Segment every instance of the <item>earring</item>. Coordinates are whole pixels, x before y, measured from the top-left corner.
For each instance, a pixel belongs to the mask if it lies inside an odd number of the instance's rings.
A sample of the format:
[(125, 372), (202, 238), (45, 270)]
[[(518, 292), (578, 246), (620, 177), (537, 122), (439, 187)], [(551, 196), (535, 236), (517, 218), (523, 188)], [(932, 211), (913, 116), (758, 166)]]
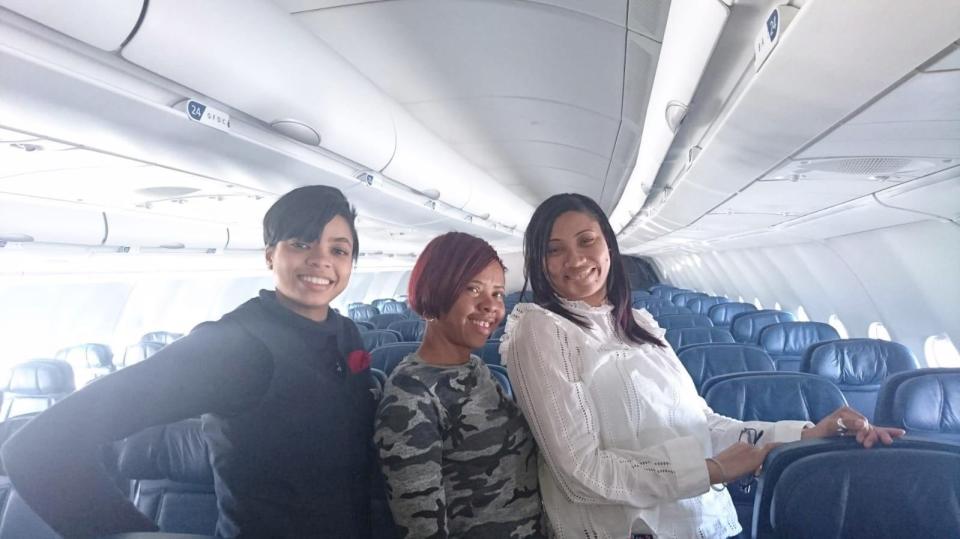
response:
[(436, 322), (437, 319), (435, 318), (425, 318), (426, 322), (430, 323), (432, 322)]

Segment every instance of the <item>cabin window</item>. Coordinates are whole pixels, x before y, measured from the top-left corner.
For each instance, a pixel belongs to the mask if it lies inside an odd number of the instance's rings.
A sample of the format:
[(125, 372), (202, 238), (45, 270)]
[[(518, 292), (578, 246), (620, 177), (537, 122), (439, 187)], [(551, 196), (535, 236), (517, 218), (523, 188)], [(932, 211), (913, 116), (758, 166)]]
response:
[(738, 295), (738, 302), (740, 303), (744, 303), (744, 297), (742, 295)]
[(942, 367), (947, 368), (960, 367), (960, 355), (950, 337), (944, 333), (927, 337), (924, 346), (924, 351), (926, 362), (929, 367)]
[(836, 314), (831, 314), (828, 320), (828, 324), (832, 326), (837, 331), (841, 338), (845, 339), (849, 338), (849, 334), (844, 324)]
[(762, 310), (763, 308), (762, 304), (759, 299), (760, 298), (755, 297), (753, 301), (753, 305), (759, 310)]
[(811, 320), (802, 305), (797, 307), (796, 317), (798, 319), (796, 320), (806, 322)]
[(887, 341), (892, 341), (891, 337), (888, 331), (882, 323), (878, 322), (874, 322), (869, 325), (868, 330), (868, 337), (873, 339), (877, 339)]
[(782, 310), (782, 307), (780, 303), (779, 302), (775, 302), (774, 307), (775, 310)]

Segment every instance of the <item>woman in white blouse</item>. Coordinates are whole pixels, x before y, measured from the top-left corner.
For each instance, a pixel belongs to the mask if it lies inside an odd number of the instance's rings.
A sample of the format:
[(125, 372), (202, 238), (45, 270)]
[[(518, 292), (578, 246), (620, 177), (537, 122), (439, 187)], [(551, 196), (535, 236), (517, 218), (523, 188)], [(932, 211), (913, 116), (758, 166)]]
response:
[[(662, 341), (663, 331), (645, 310), (631, 310), (629, 286), (614, 233), (601, 208), (592, 199), (576, 194), (560, 194), (547, 199), (535, 211), (525, 235), (525, 277), (532, 288), (535, 303), (520, 303), (509, 316), (501, 349), (518, 401), (540, 447), (539, 475), (543, 501), (554, 537), (626, 538), (639, 537), (703, 538), (728, 537), (742, 532), (728, 491), (716, 486), (759, 469), (766, 454), (777, 443), (842, 434), (854, 435), (866, 447), (904, 435), (902, 430), (873, 427), (856, 411), (842, 407), (815, 426), (804, 421), (742, 422), (715, 414), (697, 393), (694, 384), (671, 348)], [(746, 426), (764, 431), (763, 446), (737, 441)]]

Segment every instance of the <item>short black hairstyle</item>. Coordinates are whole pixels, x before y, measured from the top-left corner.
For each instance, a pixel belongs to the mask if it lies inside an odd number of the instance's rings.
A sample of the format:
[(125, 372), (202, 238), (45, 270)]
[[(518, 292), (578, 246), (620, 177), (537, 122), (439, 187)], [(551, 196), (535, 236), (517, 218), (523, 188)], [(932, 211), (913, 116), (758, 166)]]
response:
[(565, 193), (551, 196), (537, 207), (526, 229), (524, 239), (524, 292), (528, 283), (532, 286), (534, 302), (582, 327), (587, 327), (587, 321), (565, 308), (547, 275), (546, 265), (547, 249), (554, 223), (559, 216), (567, 212), (579, 212), (589, 216), (598, 222), (609, 251), (610, 265), (606, 286), (607, 299), (613, 306), (613, 314), (617, 324), (625, 337), (638, 344), (650, 343), (663, 347), (663, 342), (636, 322), (633, 316), (630, 285), (614, 231), (602, 209), (595, 201), (586, 196), (574, 193)]
[(293, 238), (307, 242), (312, 242), (319, 238), (326, 224), (339, 215), (347, 221), (351, 231), (353, 244), (352, 255), (355, 263), (359, 254), (359, 243), (355, 223), (357, 213), (339, 189), (324, 185), (312, 185), (296, 188), (281, 196), (267, 211), (263, 220), (263, 238), (266, 247), (271, 247), (282, 241)]

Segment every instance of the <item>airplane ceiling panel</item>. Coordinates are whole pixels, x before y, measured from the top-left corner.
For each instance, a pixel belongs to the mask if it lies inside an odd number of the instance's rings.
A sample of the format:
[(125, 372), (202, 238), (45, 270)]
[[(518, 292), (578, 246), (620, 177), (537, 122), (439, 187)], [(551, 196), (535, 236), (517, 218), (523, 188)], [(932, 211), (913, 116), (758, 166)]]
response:
[(918, 73), (801, 153), (799, 159), (829, 156), (883, 156), (960, 157), (960, 70)]
[(630, 30), (644, 35), (656, 41), (662, 41), (671, 0), (629, 0), (627, 25)]
[(715, 236), (726, 235), (774, 225), (790, 219), (778, 213), (711, 213), (704, 216), (684, 230), (698, 230), (710, 232)]
[(960, 41), (942, 56), (931, 64), (924, 66), (923, 71), (927, 72), (931, 71), (954, 70), (960, 69)]
[(956, 221), (960, 221), (960, 167), (956, 167), (932, 176), (897, 186), (893, 188), (877, 193), (877, 199), (882, 203), (890, 206), (942, 217)]
[(864, 180), (837, 180), (831, 181), (758, 181), (713, 211), (720, 212), (727, 210), (737, 213), (780, 213), (786, 216), (799, 216), (858, 198), (876, 191), (883, 186), (883, 182)]

